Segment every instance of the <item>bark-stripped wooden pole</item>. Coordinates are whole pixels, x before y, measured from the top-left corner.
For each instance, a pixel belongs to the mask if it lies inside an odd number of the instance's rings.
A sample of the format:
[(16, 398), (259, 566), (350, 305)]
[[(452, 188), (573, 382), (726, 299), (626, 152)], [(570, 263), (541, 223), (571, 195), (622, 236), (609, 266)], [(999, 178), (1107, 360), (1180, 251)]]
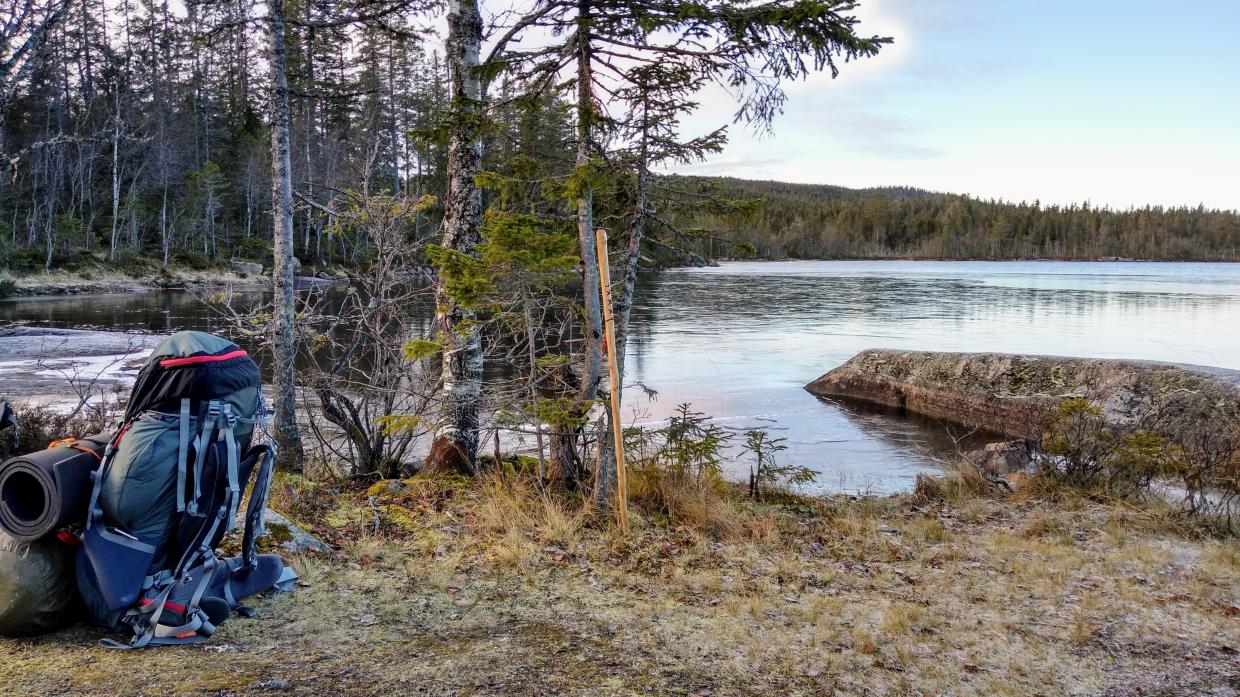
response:
[(610, 383), (611, 420), (615, 450), (618, 516), (622, 532), (628, 533), (627, 487), (622, 426), (620, 415), (621, 397), (622, 386), (620, 382), (610, 284), (611, 280), (609, 268), (607, 231), (599, 227), (596, 231), (596, 243), (603, 319)]

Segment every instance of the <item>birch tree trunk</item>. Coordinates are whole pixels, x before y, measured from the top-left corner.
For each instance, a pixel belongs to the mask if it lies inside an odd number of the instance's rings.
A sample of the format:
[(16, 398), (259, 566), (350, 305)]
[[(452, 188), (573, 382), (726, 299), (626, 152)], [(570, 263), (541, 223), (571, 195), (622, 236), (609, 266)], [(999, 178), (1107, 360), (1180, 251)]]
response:
[(162, 268), (167, 269), (170, 257), (170, 245), (169, 232), (167, 224), (168, 194), (168, 184), (165, 178), (162, 190), (160, 216), (161, 253), (162, 259)]
[[(477, 0), (451, 0), (448, 4), (448, 33), (446, 45), (453, 113), (448, 145), (447, 178), (448, 185), (443, 225), (443, 247), (472, 255), (480, 239), (482, 200), (474, 180), (481, 168), (481, 142), (478, 131), (483, 87), (478, 72), (483, 26)], [(473, 322), (473, 313), (456, 305), (445, 291), (440, 278), (437, 282), (437, 327), (443, 344), (441, 400), (442, 422), (426, 462), (427, 470), (453, 470), (465, 473), (475, 473), (479, 438), (483, 360), (480, 330)]]
[[(304, 159), (307, 195), (313, 198), (315, 194), (314, 183), (314, 169), (313, 144), (317, 141), (316, 128), (316, 113), (317, 95), (311, 94), (306, 97), (306, 105)], [(306, 3), (305, 10), (307, 22), (309, 24), (304, 52), (306, 65), (306, 82), (313, 91), (316, 84), (314, 59), (315, 41), (315, 30), (312, 13), (313, 3)], [(310, 239), (314, 221), (313, 207), (307, 206), (305, 216), (305, 227), (303, 237), (303, 254), (310, 258)], [(315, 262), (320, 260), (314, 255)]]
[(112, 148), (111, 167), (111, 191), (112, 195), (111, 216), (111, 228), (110, 245), (108, 259), (115, 260), (118, 242), (117, 237), (118, 233), (117, 221), (119, 210), (119, 200), (120, 196), (119, 187), (119, 145), (121, 125), (119, 103), (119, 96), (118, 94), (111, 141)]
[(273, 238), (274, 256), (273, 281), (275, 310), (273, 327), (275, 408), (274, 434), (278, 444), (281, 463), (298, 467), (305, 456), (296, 420), (295, 355), (294, 241), (290, 143), (289, 95), (287, 82), (283, 0), (269, 0), (269, 18), (271, 37), (271, 66), (273, 82), (272, 151), (273, 183)]

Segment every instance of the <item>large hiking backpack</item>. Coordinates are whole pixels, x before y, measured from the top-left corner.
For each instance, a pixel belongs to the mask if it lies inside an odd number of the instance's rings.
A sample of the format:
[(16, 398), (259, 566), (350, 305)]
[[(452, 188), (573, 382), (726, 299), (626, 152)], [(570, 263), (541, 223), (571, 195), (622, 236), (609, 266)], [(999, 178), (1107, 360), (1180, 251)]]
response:
[[(94, 620), (119, 631), (131, 630), (134, 638), (127, 644), (105, 639), (105, 645), (126, 648), (199, 642), (210, 636), (233, 610), (252, 615), (238, 600), (272, 588), (286, 589), (296, 577), (277, 556), (256, 554), (255, 538), (262, 533), (262, 512), (267, 498), (275, 453), (268, 443), (250, 447), (255, 425), (267, 419), (258, 367), (245, 351), (224, 339), (201, 332), (179, 332), (158, 345), (140, 372), (120, 426), (96, 471), (77, 566), (78, 587)], [(241, 557), (221, 560), (213, 553), (225, 533), (234, 528), (244, 489), (252, 474), (254, 481), (247, 510)]]

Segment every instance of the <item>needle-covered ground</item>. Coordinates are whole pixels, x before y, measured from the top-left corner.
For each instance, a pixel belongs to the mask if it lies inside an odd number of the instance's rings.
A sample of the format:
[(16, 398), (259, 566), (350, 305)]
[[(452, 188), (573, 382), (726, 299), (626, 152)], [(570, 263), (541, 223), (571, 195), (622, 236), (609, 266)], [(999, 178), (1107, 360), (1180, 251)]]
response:
[(81, 627), (33, 640), (0, 640), (0, 693), (15, 695), (313, 694), (1036, 695), (1236, 695), (1240, 688), (1240, 543), (1209, 534), (1161, 509), (1079, 496), (1021, 493), (1001, 499), (969, 495), (956, 486), (926, 486), (919, 495), (872, 499), (786, 497), (758, 505), (731, 495), (680, 508), (673, 524), (649, 507), (635, 511), (634, 531), (625, 539), (569, 502), (499, 479), (476, 482), (421, 478), (336, 490), (287, 477), (280, 482), (276, 505), (338, 547), (336, 554), (293, 558), (303, 580), (296, 592), (255, 601), (256, 619), (233, 618), (204, 646), (131, 652), (99, 648), (100, 631)]

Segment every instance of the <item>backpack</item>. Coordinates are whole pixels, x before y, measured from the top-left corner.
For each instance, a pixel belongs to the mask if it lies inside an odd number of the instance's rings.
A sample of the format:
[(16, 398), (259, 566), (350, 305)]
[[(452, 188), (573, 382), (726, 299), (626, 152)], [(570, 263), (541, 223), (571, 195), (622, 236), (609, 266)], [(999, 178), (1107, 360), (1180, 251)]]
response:
[[(195, 643), (208, 639), (233, 610), (252, 615), (238, 600), (270, 589), (287, 590), (297, 577), (278, 556), (256, 554), (255, 541), (263, 532), (262, 513), (269, 491), (276, 452), (270, 444), (251, 446), (255, 425), (267, 421), (258, 367), (245, 351), (227, 340), (203, 332), (179, 332), (158, 345), (140, 372), (119, 428), (94, 473), (87, 517), (77, 557), (77, 585), (94, 621), (118, 631), (130, 630), (133, 636), (128, 644), (106, 639), (103, 645), (118, 648)], [(214, 553), (223, 536), (234, 528), (244, 489), (253, 474), (253, 479), (240, 557), (219, 560)]]

